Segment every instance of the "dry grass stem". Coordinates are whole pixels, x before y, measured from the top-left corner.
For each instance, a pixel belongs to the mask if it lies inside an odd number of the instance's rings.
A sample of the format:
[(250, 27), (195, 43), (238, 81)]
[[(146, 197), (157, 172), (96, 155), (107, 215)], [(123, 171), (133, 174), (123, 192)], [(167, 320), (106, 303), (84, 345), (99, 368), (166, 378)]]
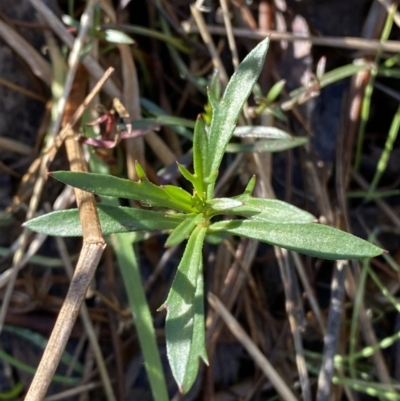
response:
[(290, 389), (267, 359), (258, 348), (233, 316), (219, 299), (210, 292), (208, 295), (208, 301), (212, 307), (222, 319), (232, 333), (244, 347), (258, 366), (269, 380), (276, 390), (285, 401), (298, 401), (298, 400)]
[[(65, 300), (61, 309), (43, 356), (26, 397), (25, 401), (35, 401), (43, 399), (56, 369), (80, 310), (81, 306), (106, 244), (103, 239), (98, 218), (94, 195), (75, 188), (75, 193), (81, 221), (83, 234), (83, 245), (77, 265)], [(66, 144), (68, 157), (72, 171), (89, 171), (80, 145), (75, 139), (75, 134), (72, 127), (78, 120), (76, 116), (84, 110), (85, 106), (81, 105), (72, 116), (73, 123), (67, 123), (63, 131), (66, 137)], [(100, 89), (97, 85), (86, 98), (84, 103), (89, 104), (88, 98), (93, 99)], [(110, 388), (108, 395), (110, 400), (115, 399)]]
[[(228, 82), (228, 76), (224, 66), (215, 46), (208, 27), (205, 22), (202, 14), (198, 7), (194, 5), (191, 5), (191, 12), (196, 23), (198, 28), (197, 32), (201, 34), (203, 40), (207, 47), (215, 69), (217, 69), (219, 73), (219, 78), (224, 86), (226, 86)], [(225, 28), (223, 28), (224, 34), (226, 34)]]
[[(323, 46), (357, 50), (358, 51), (362, 51), (369, 54), (373, 54), (379, 51), (394, 53), (400, 52), (400, 43), (397, 41), (393, 41), (389, 40), (383, 43), (378, 40), (371, 40), (353, 37), (325, 37), (309, 36), (307, 37), (284, 32), (280, 32), (272, 30), (264, 31), (256, 30), (252, 30), (244, 28), (233, 28), (233, 33), (237, 38), (241, 37), (250, 39), (261, 40), (269, 36), (272, 41), (290, 41), (288, 42), (300, 41), (309, 42), (316, 46)], [(226, 32), (225, 27), (207, 25), (207, 29), (209, 34), (225, 36)], [(187, 29), (185, 24), (185, 33), (200, 33), (200, 28), (193, 26), (189, 26)]]
[(52, 74), (51, 67), (46, 60), (21, 36), (17, 32), (7, 25), (4, 21), (0, 20), (0, 35), (5, 42), (28, 64), (34, 74), (44, 82), (48, 86), (50, 86), (52, 82)]

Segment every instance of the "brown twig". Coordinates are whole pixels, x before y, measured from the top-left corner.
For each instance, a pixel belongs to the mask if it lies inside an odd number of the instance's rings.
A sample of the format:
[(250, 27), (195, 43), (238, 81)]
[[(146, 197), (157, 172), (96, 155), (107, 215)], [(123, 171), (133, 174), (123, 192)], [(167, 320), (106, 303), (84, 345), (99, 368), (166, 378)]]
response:
[[(359, 51), (364, 51), (370, 53), (374, 53), (378, 51), (384, 51), (394, 53), (400, 52), (400, 45), (398, 41), (389, 40), (383, 43), (378, 40), (372, 40), (353, 37), (342, 37), (344, 38), (334, 37), (300, 36), (287, 32), (280, 32), (272, 30), (253, 30), (242, 28), (233, 28), (233, 34), (237, 37), (241, 37), (258, 40), (263, 39), (269, 36), (271, 41), (279, 41), (283, 40), (292, 42), (299, 41), (309, 42), (316, 46), (321, 46), (334, 47), (348, 49), (353, 49)], [(208, 33), (214, 35), (226, 35), (225, 27), (213, 26), (207, 25)], [(196, 26), (185, 26), (185, 33), (199, 33), (200, 29)]]
[[(105, 243), (102, 235), (98, 218), (94, 195), (75, 188), (75, 193), (81, 221), (83, 234), (83, 245), (77, 265), (65, 300), (34, 378), (24, 401), (37, 401), (43, 399), (56, 369), (80, 310), (81, 305), (105, 247)], [(84, 102), (74, 114), (71, 122), (63, 129), (62, 134), (66, 136), (66, 145), (72, 171), (84, 171), (88, 170), (80, 145), (75, 139), (75, 135), (72, 127), (79, 119), (78, 115), (82, 114), (84, 109), (99, 91), (100, 87), (97, 85), (86, 98)]]

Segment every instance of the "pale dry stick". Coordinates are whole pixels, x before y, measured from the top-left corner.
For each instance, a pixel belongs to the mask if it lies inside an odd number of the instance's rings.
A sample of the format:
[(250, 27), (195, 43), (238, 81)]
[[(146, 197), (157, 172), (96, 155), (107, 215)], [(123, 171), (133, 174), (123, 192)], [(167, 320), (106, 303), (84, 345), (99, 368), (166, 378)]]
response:
[[(29, 0), (32, 5), (39, 14), (52, 29), (57, 36), (70, 48), (72, 48), (74, 44), (74, 37), (68, 32), (66, 28), (59, 19), (42, 0)], [(104, 70), (94, 58), (88, 55), (81, 60), (87, 70), (96, 80), (100, 80), (104, 74)], [(121, 98), (121, 93), (115, 83), (110, 80), (104, 84), (103, 90), (111, 97)]]
[(226, 308), (223, 304), (215, 295), (210, 292), (208, 295), (208, 301), (212, 307), (223, 320), (231, 332), (238, 340), (248, 352), (257, 365), (269, 380), (276, 390), (285, 401), (298, 401), (298, 400), (287, 385), (281, 378), (275, 369), (250, 338), (230, 312)]
[(202, 37), (202, 38), (208, 49), (213, 62), (214, 68), (218, 70), (220, 80), (225, 87), (228, 82), (228, 76), (224, 66), (217, 51), (207, 26), (204, 20), (203, 16), (201, 12), (195, 5), (191, 5), (190, 7), (192, 15), (193, 16), (198, 27), (198, 31)]
[[(139, 86), (136, 67), (130, 47), (126, 45), (120, 44), (118, 47), (120, 52), (123, 81), (123, 87), (122, 100), (132, 121), (138, 120), (142, 118), (141, 112)], [(137, 177), (135, 166), (135, 161), (138, 161), (140, 165), (145, 166), (144, 145), (144, 140), (143, 136), (138, 138), (130, 138), (125, 140), (126, 150), (126, 161), (128, 178), (136, 181)]]
[(318, 385), (316, 401), (329, 401), (332, 389), (332, 379), (334, 372), (334, 359), (337, 349), (340, 336), (340, 328), (342, 320), (344, 292), (344, 285), (346, 274), (346, 270), (348, 267), (348, 262), (343, 260), (335, 262), (335, 267), (331, 285), (331, 296), (328, 319), (327, 330), (327, 334), (324, 338), (324, 345), (323, 356), (320, 373), (318, 379)]
[[(299, 41), (309, 42), (314, 45), (350, 49), (372, 53), (379, 51), (383, 51), (392, 53), (396, 53), (400, 52), (400, 42), (389, 40), (383, 43), (378, 40), (370, 40), (354, 37), (345, 37), (341, 38), (331, 37), (302, 36), (289, 33), (272, 30), (252, 30), (244, 28), (233, 28), (233, 34), (237, 37), (243, 37), (249, 39), (262, 40), (269, 36), (271, 41), (278, 41), (285, 40), (290, 42)], [(207, 25), (208, 34), (214, 34), (224, 36), (226, 35), (226, 31), (224, 27)], [(199, 28), (188, 24), (182, 24), (184, 25), (183, 29), (185, 33), (199, 33)]]
[[(96, 223), (91, 215), (90, 219), (84, 219), (89, 222), (91, 226), (87, 226), (89, 236), (84, 239), (84, 244), (75, 271), (73, 279), (51, 335), (33, 380), (24, 401), (39, 401), (43, 399), (49, 386), (58, 364), (69, 338), (72, 329), (88, 288), (100, 259), (105, 246), (104, 241), (100, 238), (96, 237), (96, 233), (92, 231)], [(96, 213), (95, 205), (90, 205), (90, 198), (88, 195), (81, 203), (80, 211), (84, 211), (83, 215), (90, 215)], [(98, 235), (101, 234), (100, 227)]]
[(45, 83), (50, 87), (52, 80), (52, 71), (48, 62), (18, 33), (13, 29), (7, 25), (4, 21), (0, 20), (0, 36), (27, 64), (31, 69), (32, 72)]
[[(83, 302), (79, 313), (82, 323), (87, 335), (99, 372), (106, 395), (108, 401), (115, 400), (110, 378), (106, 366), (94, 327), (90, 318), (88, 308), (84, 302)], [(65, 270), (69, 279), (72, 280), (73, 274), (74, 273), (72, 264), (70, 260), (65, 242), (62, 238), (58, 237), (56, 239), (58, 250), (63, 261)]]
[(176, 157), (174, 154), (162, 139), (153, 131), (152, 131), (143, 136), (146, 142), (157, 157), (162, 163), (166, 166), (176, 163)]
[[(132, 121), (142, 119), (140, 101), (139, 85), (135, 63), (130, 46), (125, 44), (119, 44), (118, 47), (121, 58), (121, 67), (123, 80), (122, 99), (121, 99)], [(126, 161), (128, 178), (132, 180), (137, 179), (135, 164), (136, 159), (142, 166), (145, 166), (144, 147), (144, 137), (125, 139), (126, 149)], [(111, 22), (114, 24), (117, 22), (117, 18), (114, 6), (110, 0), (107, 0), (100, 3), (103, 10), (110, 18)]]
[[(88, 21), (91, 13), (93, 12), (94, 0), (90, 0), (86, 8), (80, 33), (80, 38), (73, 43), (73, 50), (70, 55), (69, 60), (69, 66), (70, 68), (64, 88), (62, 97), (58, 105), (58, 114), (52, 130), (50, 142), (53, 143), (60, 126), (67, 98), (70, 91), (75, 76), (76, 68), (78, 64), (78, 57), (83, 45), (83, 39), (89, 26)], [(4, 297), (0, 312), (0, 333), (2, 329), (3, 324), (19, 270), (18, 266), (22, 260), (28, 240), (28, 232), (25, 228), (21, 234), (20, 247), (14, 255), (12, 273), (10, 276), (7, 288)], [(35, 214), (44, 185), (47, 179), (46, 171), (51, 157), (48, 152), (43, 158), (39, 168), (39, 176), (34, 188), (27, 215), (27, 220), (31, 219)], [(51, 78), (51, 70), (46, 75)], [(15, 44), (21, 46), (24, 44), (17, 42)], [(35, 55), (30, 54), (34, 60)]]
[[(240, 291), (247, 280), (247, 274), (255, 257), (258, 246), (258, 241), (242, 238), (235, 252), (227, 241), (228, 247), (235, 259), (229, 268), (229, 270), (226, 275), (220, 297), (228, 309), (230, 310), (238, 298)], [(223, 323), (218, 314), (214, 313), (208, 316), (206, 324), (207, 326), (206, 338), (207, 354), (210, 356), (214, 355), (217, 340), (223, 327)], [(212, 386), (208, 386), (208, 392), (204, 395), (208, 399), (213, 399), (214, 395)], [(210, 366), (207, 372), (207, 377), (210, 377), (210, 373), (212, 373), (213, 364), (212, 360)]]
[(239, 64), (239, 58), (235, 40), (234, 33), (233, 35), (231, 20), (229, 15), (229, 11), (227, 3), (227, 0), (220, 0), (220, 2), (223, 13), (224, 24), (226, 28), (226, 32), (228, 40), (229, 47), (232, 54), (232, 62), (235, 69), (235, 70), (238, 68)]
[(81, 16), (80, 27), (78, 35), (74, 41), (71, 51), (68, 58), (68, 73), (63, 88), (63, 92), (57, 103), (57, 112), (55, 120), (52, 127), (51, 138), (55, 137), (59, 131), (70, 92), (75, 79), (76, 73), (79, 63), (80, 54), (84, 45), (84, 40), (89, 29), (93, 18), (94, 8), (98, 0), (88, 0), (85, 8)]
[[(75, 190), (81, 221), (83, 234), (83, 245), (71, 284), (46, 348), (25, 400), (30, 401), (39, 401), (43, 399), (56, 369), (78, 314), (88, 288), (105, 247), (105, 243), (102, 237), (94, 196), (79, 189)], [(83, 152), (74, 138), (72, 127), (79, 119), (86, 107), (101, 89), (101, 85), (97, 84), (86, 98), (83, 104), (77, 109), (72, 118), (59, 135), (72, 135), (71, 146), (78, 146), (77, 151)], [(77, 161), (70, 166), (76, 171), (87, 171), (87, 167), (84, 163), (83, 155), (76, 159), (68, 158)], [(113, 70), (111, 69), (109, 74), (101, 80), (103, 84)]]

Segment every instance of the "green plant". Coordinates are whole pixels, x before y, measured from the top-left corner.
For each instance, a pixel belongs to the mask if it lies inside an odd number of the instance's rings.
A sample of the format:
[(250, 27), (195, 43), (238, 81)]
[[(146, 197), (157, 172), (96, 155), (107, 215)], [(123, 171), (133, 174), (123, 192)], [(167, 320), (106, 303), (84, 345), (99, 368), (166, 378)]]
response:
[[(251, 179), (242, 195), (231, 198), (214, 198), (214, 191), (219, 169), (224, 153), (233, 134), (240, 113), (262, 69), (269, 42), (265, 39), (246, 57), (232, 77), (221, 99), (210, 90), (208, 96), (212, 111), (211, 125), (207, 126), (200, 117), (196, 121), (193, 139), (193, 174), (182, 165), (178, 165), (180, 172), (193, 185), (193, 194), (173, 185), (157, 186), (149, 181), (142, 167), (136, 162), (136, 171), (139, 178), (137, 182), (101, 174), (65, 172), (53, 172), (53, 177), (65, 183), (99, 195), (138, 200), (148, 207), (161, 208), (165, 210), (148, 210), (99, 204), (98, 211), (103, 234), (145, 230), (172, 230), (166, 242), (166, 246), (176, 245), (187, 239), (187, 244), (169, 294), (163, 306), (167, 310), (166, 327), (167, 351), (172, 371), (181, 391), (188, 392), (197, 375), (200, 358), (207, 363), (203, 303), (202, 247), (206, 236), (231, 234), (255, 239), (313, 256), (330, 259), (345, 259), (373, 257), (382, 253), (382, 249), (352, 235), (315, 222), (315, 218), (309, 213), (279, 200), (261, 199), (252, 196), (256, 178)], [(79, 236), (81, 231), (77, 209), (50, 213), (27, 222), (26, 226), (33, 230), (51, 235), (68, 236)], [(236, 216), (232, 219), (214, 222), (213, 217), (223, 215)]]

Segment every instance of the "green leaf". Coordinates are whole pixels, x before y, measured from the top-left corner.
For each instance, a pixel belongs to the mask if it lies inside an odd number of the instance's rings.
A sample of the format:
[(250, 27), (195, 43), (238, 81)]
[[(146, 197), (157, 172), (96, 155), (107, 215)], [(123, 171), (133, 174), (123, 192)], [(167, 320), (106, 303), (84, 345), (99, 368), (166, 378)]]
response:
[(317, 219), (311, 214), (301, 209), (282, 201), (273, 199), (269, 199), (255, 198), (244, 194), (236, 197), (235, 200), (241, 201), (243, 205), (235, 208), (232, 212), (233, 214), (249, 218), (252, 220), (265, 221), (263, 222), (286, 224), (295, 223), (302, 224), (311, 223)]
[(226, 152), (231, 153), (240, 153), (247, 152), (251, 153), (254, 152), (258, 153), (265, 152), (278, 152), (283, 151), (306, 144), (309, 140), (305, 137), (291, 137), (291, 138), (279, 140), (262, 140), (252, 143), (231, 143), (227, 145)]
[(186, 239), (191, 233), (196, 226), (204, 219), (203, 214), (191, 214), (186, 217), (172, 232), (168, 238), (165, 244), (166, 247), (169, 247), (177, 245)]
[(103, 31), (102, 30), (102, 35), (101, 35), (107, 42), (121, 44), (119, 43), (126, 44), (133, 44), (135, 43), (133, 39), (128, 35), (125, 33), (118, 30), (111, 29), (107, 29)]
[(174, 195), (180, 195), (176, 199), (171, 196), (172, 191), (169, 185), (163, 188), (156, 185), (145, 179), (140, 182), (134, 182), (127, 179), (122, 179), (109, 175), (64, 171), (60, 171), (50, 174), (56, 179), (68, 185), (79, 188), (85, 191), (105, 196), (133, 199), (138, 201), (149, 207), (159, 207), (170, 208), (182, 211), (193, 212), (191, 205), (191, 195), (185, 191), (179, 188)]
[(205, 346), (205, 327), (204, 304), (204, 281), (202, 272), (200, 272), (197, 283), (194, 304), (194, 314), (193, 333), (192, 346), (190, 352), (189, 359), (182, 387), (183, 392), (189, 391), (196, 379), (199, 367), (199, 357), (208, 365), (209, 364)]
[(219, 212), (224, 211), (230, 211), (231, 213), (232, 209), (235, 209), (243, 205), (243, 202), (237, 199), (229, 198), (215, 198), (207, 202), (208, 205), (212, 207), (212, 209)]
[(274, 224), (261, 221), (237, 220), (220, 222), (211, 225), (209, 229), (210, 233), (223, 232), (254, 239), (291, 250), (317, 257), (336, 260), (345, 259), (358, 259), (374, 257), (383, 253), (382, 249), (368, 242), (348, 233), (324, 225), (311, 223), (309, 224)]
[(268, 105), (275, 101), (276, 99), (281, 93), (286, 83), (286, 80), (283, 79), (275, 83), (269, 91), (264, 101)]
[(209, 140), (207, 130), (204, 122), (200, 115), (198, 116), (195, 127), (194, 131), (193, 142), (193, 165), (196, 178), (198, 178), (199, 182), (195, 188), (197, 192), (199, 197), (204, 198), (204, 194), (205, 190), (204, 180), (208, 163), (208, 144)]
[(204, 339), (204, 335), (194, 330), (204, 329), (204, 322), (199, 321), (205, 318), (200, 301), (202, 305), (203, 281), (199, 277), (202, 273), (202, 248), (207, 228), (198, 225), (192, 233), (189, 239), (167, 299), (164, 306), (167, 310), (166, 327), (167, 353), (173, 375), (181, 391), (188, 392), (195, 378), (198, 368), (198, 358), (206, 359), (206, 355)]
[(221, 97), (221, 84), (220, 82), (218, 70), (215, 69), (212, 75), (210, 83), (209, 90), (213, 95), (214, 98), (219, 101)]
[(256, 183), (256, 178), (254, 174), (251, 179), (249, 181), (242, 195), (242, 197), (247, 196), (251, 196), (254, 190)]
[[(135, 231), (142, 231), (165, 230), (173, 229), (179, 225), (184, 219), (184, 215), (171, 214), (167, 215), (163, 212), (150, 211), (126, 207), (118, 207), (101, 204), (97, 206), (102, 232), (104, 235)], [(78, 209), (72, 209), (63, 211), (56, 211), (30, 220), (23, 225), (34, 231), (45, 234), (55, 236), (82, 236), (82, 231)]]
[(280, 129), (275, 127), (265, 126), (240, 126), (235, 128), (234, 132), (234, 136), (239, 137), (253, 138), (278, 139), (292, 139), (292, 136), (288, 133)]
[(184, 178), (192, 184), (194, 188), (199, 185), (199, 181), (195, 175), (189, 172), (189, 170), (183, 165), (177, 162), (177, 165), (178, 169)]
[[(207, 176), (211, 176), (212, 173), (218, 171), (225, 149), (232, 135), (241, 110), (251, 91), (263, 67), (264, 62), (269, 43), (268, 38), (258, 44), (248, 55), (243, 61), (231, 78), (227, 86), (221, 101), (217, 104), (213, 101), (213, 116), (209, 134), (209, 162), (207, 168)], [(208, 196), (210, 199), (215, 181), (215, 178), (209, 190)]]

